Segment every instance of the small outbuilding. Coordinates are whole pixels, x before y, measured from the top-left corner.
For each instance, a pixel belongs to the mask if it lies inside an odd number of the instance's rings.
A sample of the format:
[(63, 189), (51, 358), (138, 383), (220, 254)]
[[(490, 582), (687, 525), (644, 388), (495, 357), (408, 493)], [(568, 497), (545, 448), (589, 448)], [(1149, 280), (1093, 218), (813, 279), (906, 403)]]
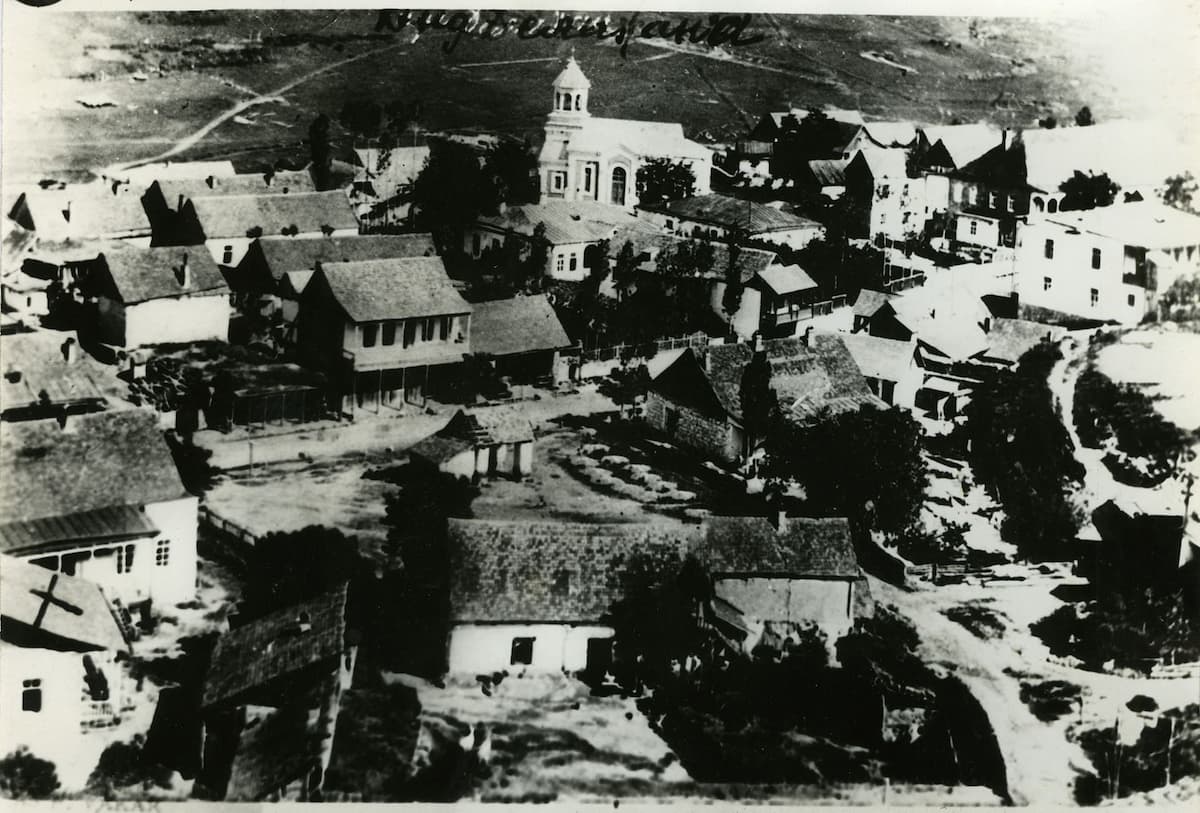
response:
[(459, 410), (441, 430), (419, 442), (409, 449), (410, 459), (415, 463), (466, 478), (499, 476), (524, 477), (532, 474), (534, 433), (531, 422), (502, 407), (471, 412)]

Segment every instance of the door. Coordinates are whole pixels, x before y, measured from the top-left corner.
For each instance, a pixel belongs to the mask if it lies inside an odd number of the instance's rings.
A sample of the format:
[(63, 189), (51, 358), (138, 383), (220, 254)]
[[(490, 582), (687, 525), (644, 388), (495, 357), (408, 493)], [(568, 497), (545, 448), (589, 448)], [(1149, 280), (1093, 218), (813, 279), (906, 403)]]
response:
[(598, 677), (602, 676), (610, 671), (612, 664), (612, 637), (592, 638), (587, 639), (586, 664), (586, 671)]

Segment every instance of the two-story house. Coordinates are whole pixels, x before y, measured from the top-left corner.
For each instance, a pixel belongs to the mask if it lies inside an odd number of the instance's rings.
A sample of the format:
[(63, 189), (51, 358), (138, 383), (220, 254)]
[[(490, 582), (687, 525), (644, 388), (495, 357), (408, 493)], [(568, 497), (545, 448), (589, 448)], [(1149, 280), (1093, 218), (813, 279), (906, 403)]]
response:
[(356, 409), (402, 408), (404, 403), (422, 403), (431, 386), (435, 387), (470, 351), (469, 332), (472, 309), (453, 285), (439, 256), (320, 264), (303, 291), (297, 321), (297, 347), (302, 362), (329, 375), (331, 401), (341, 404), (342, 412), (352, 415)]
[(897, 148), (881, 148), (872, 146), (859, 149), (850, 160), (845, 169), (845, 191), (843, 199), (851, 205), (851, 222), (848, 226), (848, 233), (855, 237), (865, 237), (875, 241), (902, 241), (921, 232), (924, 227), (924, 185), (921, 179), (908, 177), (908, 151)]
[(1156, 313), (1159, 294), (1180, 276), (1200, 270), (1200, 217), (1152, 201), (1120, 203), (1083, 211), (1067, 211), (1032, 219), (1020, 231), (1017, 286), (1021, 304), (1067, 314), (1130, 325), (1140, 323), (1147, 315)]

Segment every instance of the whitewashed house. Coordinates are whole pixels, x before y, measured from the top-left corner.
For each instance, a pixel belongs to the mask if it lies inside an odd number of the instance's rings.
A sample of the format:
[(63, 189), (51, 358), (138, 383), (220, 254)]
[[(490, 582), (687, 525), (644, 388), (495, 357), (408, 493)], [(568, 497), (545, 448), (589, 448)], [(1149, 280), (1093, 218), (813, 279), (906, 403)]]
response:
[(448, 645), (448, 667), (451, 674), (475, 674), (505, 671), (513, 674), (603, 671), (612, 663), (613, 629), (607, 620), (613, 604), (623, 595), (622, 578), (636, 560), (665, 573), (676, 573), (687, 545), (676, 526), (659, 523), (605, 524), (449, 519), (448, 542), (451, 559), (451, 629)]
[(85, 579), (103, 587), (107, 596), (128, 608), (150, 613), (152, 606), (169, 606), (194, 599), (197, 567), (196, 552), (198, 499), (186, 492), (154, 414), (136, 409), (67, 416), (64, 421), (0, 422), (0, 466), (6, 474), (0, 481), (0, 503), (6, 507), (0, 526), (0, 551), (50, 570)]
[(681, 124), (593, 117), (588, 108), (590, 83), (573, 57), (553, 82), (554, 104), (545, 126), (545, 140), (539, 156), (541, 200), (596, 201), (627, 209), (638, 204), (636, 177), (639, 169), (649, 160), (666, 159), (687, 164), (695, 176), (695, 195), (709, 192), (712, 166), (712, 150), (685, 137)]
[(915, 405), (916, 395), (922, 384), (924, 374), (917, 360), (917, 341), (911, 338), (905, 341), (875, 336), (865, 332), (842, 335), (842, 340), (857, 366), (867, 381), (872, 392), (888, 405), (896, 405), (911, 409)]
[(0, 556), (0, 753), (8, 754), (24, 746), (35, 756), (55, 763), (63, 790), (78, 790), (91, 767), (77, 765), (82, 755), (93, 751), (85, 740), (120, 722), (132, 701), (133, 687), (121, 661), (127, 661), (131, 648), (101, 587), (88, 581), (42, 568), (10, 556)]
[(1017, 286), (1022, 305), (1039, 307), (1067, 314), (1130, 325), (1139, 323), (1149, 314), (1156, 313), (1158, 296), (1178, 277), (1200, 271), (1200, 217), (1151, 201), (1120, 203), (1083, 211), (1064, 211), (1031, 218), (1020, 230), (1018, 243)]
[(638, 217), (668, 232), (681, 236), (713, 240), (754, 240), (799, 249), (824, 234), (824, 227), (815, 221), (783, 211), (776, 207), (720, 194), (712, 193), (638, 207)]

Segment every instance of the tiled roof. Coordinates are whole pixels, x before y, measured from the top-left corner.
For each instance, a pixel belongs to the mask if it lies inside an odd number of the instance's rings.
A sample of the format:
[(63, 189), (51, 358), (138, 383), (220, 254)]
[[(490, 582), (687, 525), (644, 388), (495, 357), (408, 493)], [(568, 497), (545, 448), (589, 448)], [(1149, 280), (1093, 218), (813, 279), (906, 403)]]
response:
[(846, 159), (815, 159), (808, 162), (809, 170), (815, 180), (822, 186), (840, 186), (845, 185), (845, 169), (848, 162)]
[(56, 516), (22, 522), (5, 522), (0, 525), (0, 550), (14, 552), (45, 548), (79, 540), (97, 541), (123, 539), (155, 535), (159, 529), (138, 506), (114, 506), (62, 516)]
[(325, 225), (335, 230), (357, 229), (357, 222), (352, 207), (345, 193), (336, 191), (286, 194), (261, 194), (203, 197), (192, 201), (197, 218), (206, 238), (245, 237), (251, 229), (261, 228), (264, 236), (282, 235), (283, 229), (296, 226), (301, 234), (318, 234)]
[(430, 233), (397, 235), (364, 235), (349, 237), (274, 238), (257, 240), (255, 244), (272, 276), (278, 282), (287, 272), (312, 271), (318, 262), (348, 262), (368, 260), (433, 256), (437, 253)]
[(798, 265), (772, 265), (759, 272), (758, 276), (775, 294), (782, 295), (817, 288), (815, 281)]
[(447, 434), (443, 430), (433, 434), (419, 441), (408, 449), (409, 455), (419, 457), (438, 465), (445, 463), (456, 456), (472, 449), (473, 445), (470, 441)]
[[(65, 430), (54, 419), (16, 423), (0, 422), (0, 470), (6, 475), (0, 479), (0, 516), (11, 522), (70, 515), (101, 508), (169, 501), (187, 496), (155, 415), (141, 410), (124, 410), (69, 417)], [(86, 467), (87, 477), (79, 476)]]
[[(479, 222), (497, 229), (531, 237), (538, 224), (544, 224), (546, 240), (553, 245), (594, 242), (612, 237), (618, 227), (640, 228), (635, 217), (617, 207), (592, 201), (552, 201), (547, 203), (509, 206), (500, 214), (479, 216)], [(656, 231), (652, 226), (645, 226), (647, 232)]]
[(104, 401), (104, 395), (96, 379), (112, 373), (80, 350), (74, 362), (67, 364), (64, 345), (67, 340), (78, 341), (68, 334), (46, 331), (36, 331), (28, 334), (16, 334), (0, 337), (0, 365), (4, 374), (0, 379), (0, 410), (4, 411), (39, 404), (44, 392), (51, 403), (60, 404), (81, 401)]
[(320, 269), (337, 301), (353, 321), (360, 322), (470, 313), (472, 309), (450, 281), (440, 256), (351, 262), (323, 263)]
[[(203, 246), (177, 247), (141, 247), (112, 240), (104, 245), (102, 255), (120, 301), (127, 305), (152, 300), (178, 297), (223, 295), (228, 293), (227, 283), (208, 250)], [(181, 284), (177, 271), (186, 260), (191, 278), (186, 286)]]
[(996, 318), (992, 321), (990, 330), (987, 335), (988, 348), (987, 356), (1005, 361), (1015, 363), (1029, 350), (1047, 340), (1056, 341), (1064, 335), (1064, 328), (1021, 319)]
[(861, 289), (853, 305), (853, 315), (871, 317), (884, 305), (894, 298), (892, 294), (882, 292), (869, 289)]
[(343, 585), (313, 599), (270, 614), (227, 632), (219, 638), (212, 654), (209, 671), (205, 681), (202, 705), (206, 707), (225, 702), (234, 702), (246, 692), (326, 661), (336, 662), (346, 646), (346, 610), (348, 585)]
[(644, 560), (648, 570), (675, 571), (685, 554), (689, 542), (680, 526), (656, 523), (600, 524), (450, 519), (448, 537), (452, 565), (451, 616), (455, 622), (595, 622), (601, 620), (623, 594), (627, 575)]
[(709, 194), (676, 200), (665, 201), (659, 204), (641, 207), (649, 211), (654, 211), (684, 219), (732, 229), (744, 230), (752, 234), (775, 231), (820, 228), (820, 224), (815, 221), (784, 212), (772, 206), (718, 194)]
[(1200, 245), (1200, 216), (1153, 201), (1126, 202), (1082, 211), (1061, 211), (1056, 214), (1044, 216), (1048, 222), (1115, 239), (1130, 246), (1152, 249), (1170, 249)]
[(874, 336), (864, 333), (844, 334), (841, 338), (860, 370), (865, 376), (897, 381), (905, 370), (914, 363), (915, 348), (913, 343)]
[[(46, 647), (55, 649), (68, 647), (78, 651), (127, 649), (127, 642), (100, 587), (87, 580), (55, 572), (9, 556), (0, 556), (0, 626), (6, 634), (5, 641), (16, 632), (15, 624), (35, 628), (47, 636)], [(43, 641), (28, 640), (29, 645), (36, 646)], [(58, 602), (64, 602), (74, 609), (68, 610)], [(20, 637), (32, 639), (32, 634)]]
[(30, 191), (23, 196), (39, 239), (59, 240), (66, 239), (109, 238), (150, 235), (151, 230), (149, 220), (139, 196), (128, 192), (115, 194), (102, 185), (90, 184), (62, 189)]
[(473, 303), (472, 309), (471, 330), (472, 347), (477, 351), (497, 356), (566, 348), (573, 345), (545, 294)]
[(786, 518), (781, 532), (765, 517), (730, 517), (714, 516), (707, 520), (694, 551), (697, 557), (714, 577), (726, 576), (768, 576), (858, 578), (859, 570), (850, 535), (849, 524), (845, 518)]
[[(647, 254), (650, 258), (642, 263), (643, 270), (655, 270), (656, 259), (661, 252), (676, 250), (680, 245), (697, 242), (697, 238), (687, 238), (654, 230), (638, 229), (619, 229), (610, 242), (610, 254), (615, 260), (626, 241), (630, 243), (636, 255)], [(747, 283), (774, 263), (778, 255), (773, 251), (739, 246), (735, 261), (742, 284)], [(704, 276), (709, 279), (726, 280), (729, 261), (729, 247), (723, 241), (708, 241), (713, 250), (713, 266)]]

